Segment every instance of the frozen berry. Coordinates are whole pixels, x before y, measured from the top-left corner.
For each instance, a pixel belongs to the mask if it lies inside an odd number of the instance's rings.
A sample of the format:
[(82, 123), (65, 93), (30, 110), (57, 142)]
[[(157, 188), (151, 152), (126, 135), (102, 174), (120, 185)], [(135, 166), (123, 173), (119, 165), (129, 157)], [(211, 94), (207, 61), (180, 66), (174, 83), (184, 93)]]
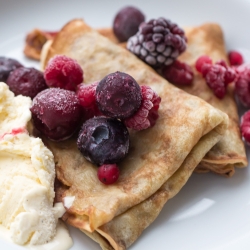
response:
[(225, 80), (224, 79), (226, 71), (225, 67), (222, 66), (218, 64), (213, 64), (215, 65), (210, 66), (208, 71), (205, 76), (205, 79), (207, 84), (212, 90), (216, 96), (220, 99), (221, 99), (225, 96), (226, 90)]
[(82, 109), (77, 98), (76, 94), (72, 91), (56, 88), (49, 88), (39, 93), (33, 100), (31, 108), (32, 116), (35, 127), (42, 133), (50, 139), (57, 141), (63, 140), (69, 138), (80, 127), (81, 121)]
[(49, 87), (53, 87), (62, 88), (62, 89), (75, 91), (78, 84), (82, 83), (83, 81), (83, 71), (77, 61), (73, 59), (63, 55), (57, 55), (55, 56), (49, 60), (48, 64), (45, 69), (44, 74), (45, 79), (47, 84)]
[(120, 121), (116, 119), (103, 117), (95, 117), (86, 121), (83, 125), (80, 131), (77, 141), (78, 148), (85, 158), (94, 163), (98, 165), (116, 163), (123, 159), (127, 155), (129, 147), (129, 134), (127, 129), (125, 125)]
[(11, 71), (15, 70), (16, 68), (23, 67), (22, 63), (21, 65), (17, 60), (11, 58), (1, 57), (0, 58), (0, 82), (6, 82), (7, 79)]
[(136, 130), (141, 130), (146, 129), (155, 125), (156, 121), (159, 118), (158, 111), (161, 100), (161, 98), (148, 86), (141, 86), (142, 96), (142, 103), (139, 109), (133, 116), (128, 118), (124, 120), (125, 125), (129, 128)]
[(168, 66), (164, 66), (161, 71), (163, 77), (169, 81), (170, 83), (180, 85), (189, 85), (192, 83), (194, 74), (192, 68), (187, 64), (183, 62), (176, 60), (174, 63)]
[(187, 40), (184, 32), (177, 24), (173, 23), (169, 20), (162, 18), (153, 19), (146, 23), (145, 22), (141, 23), (139, 27), (139, 31), (134, 36), (130, 37), (127, 44), (127, 48), (145, 62), (155, 68), (160, 67), (164, 65), (168, 65), (172, 64), (177, 57), (186, 50), (186, 42)]
[(250, 68), (246, 67), (240, 67), (238, 71), (238, 77), (235, 83), (235, 92), (239, 100), (242, 105), (249, 108), (250, 106)]
[(202, 56), (201, 56), (196, 60), (195, 67), (197, 71), (203, 74), (205, 73), (204, 70), (206, 68), (202, 69), (205, 64), (208, 65), (212, 65), (212, 60), (209, 56), (205, 55), (204, 55)]
[(117, 164), (104, 164), (98, 168), (97, 175), (99, 180), (103, 183), (107, 185), (112, 184), (118, 180), (120, 172), (118, 167)]
[(135, 35), (138, 30), (139, 25), (143, 22), (145, 21), (145, 17), (143, 13), (138, 9), (134, 7), (130, 6), (126, 7), (122, 9), (117, 13), (113, 22), (113, 29), (114, 33), (119, 40), (120, 42), (124, 42), (128, 40), (131, 36)]
[(249, 145), (250, 145), (250, 111), (247, 111), (241, 118), (241, 122), (240, 127), (242, 136)]
[(125, 73), (117, 71), (106, 76), (100, 81), (96, 89), (96, 99), (99, 110), (105, 115), (110, 117), (123, 119), (131, 116), (137, 111), (141, 104), (141, 91), (140, 87), (133, 77)]
[(84, 119), (86, 120), (91, 118), (95, 116), (100, 116), (101, 114), (101, 113), (98, 108), (96, 102), (95, 93), (96, 95), (96, 88), (99, 82), (95, 82), (91, 84), (79, 84), (77, 87), (76, 93), (80, 103), (84, 110)]
[(33, 99), (38, 93), (47, 88), (47, 86), (45, 82), (44, 77), (42, 72), (34, 68), (19, 67), (11, 72), (8, 77), (6, 82), (8, 85), (10, 89), (15, 95), (19, 95), (28, 96)]
[(229, 61), (231, 66), (238, 66), (242, 64), (243, 64), (243, 58), (241, 54), (239, 52), (235, 51), (230, 51), (228, 54)]

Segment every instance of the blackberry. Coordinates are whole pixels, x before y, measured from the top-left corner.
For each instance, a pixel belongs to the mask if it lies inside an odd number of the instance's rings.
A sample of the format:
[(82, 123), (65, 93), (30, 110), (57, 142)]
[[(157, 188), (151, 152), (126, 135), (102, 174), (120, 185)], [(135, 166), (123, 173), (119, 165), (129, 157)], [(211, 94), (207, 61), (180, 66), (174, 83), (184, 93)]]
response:
[(187, 39), (184, 32), (177, 24), (173, 23), (169, 20), (162, 18), (153, 19), (148, 22), (144, 22), (140, 24), (138, 32), (128, 40), (127, 49), (136, 55), (148, 64), (155, 68), (157, 68), (163, 65), (168, 65), (172, 64), (175, 60), (181, 53), (185, 51)]

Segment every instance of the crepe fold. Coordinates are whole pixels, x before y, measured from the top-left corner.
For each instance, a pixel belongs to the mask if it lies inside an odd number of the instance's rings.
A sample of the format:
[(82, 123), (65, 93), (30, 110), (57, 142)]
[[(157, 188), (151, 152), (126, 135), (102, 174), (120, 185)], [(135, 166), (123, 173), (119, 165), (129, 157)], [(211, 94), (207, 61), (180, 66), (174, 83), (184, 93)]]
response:
[[(241, 138), (241, 135), (239, 127), (239, 119), (236, 102), (234, 98), (233, 85), (228, 87), (227, 93), (223, 99), (218, 99), (207, 85), (203, 77), (195, 70), (195, 63), (198, 58), (203, 55), (209, 55), (214, 62), (221, 60), (228, 61), (222, 29), (217, 23), (206, 23), (200, 26), (185, 28), (185, 33), (187, 37), (188, 43), (187, 49), (178, 59), (190, 65), (194, 71), (194, 80), (192, 85), (188, 86), (178, 86), (178, 87), (191, 94), (199, 97), (224, 112), (229, 115), (229, 126), (223, 138), (209, 151), (195, 170), (197, 172), (203, 173), (211, 171), (224, 176), (231, 177), (235, 172), (235, 167), (242, 168), (248, 165), (244, 144)], [(115, 37), (111, 28), (104, 28), (97, 31), (111, 40), (115, 43), (119, 43), (116, 37)], [(126, 43), (120, 43), (121, 46), (126, 47)]]
[(56, 187), (57, 200), (63, 201), (67, 211), (62, 218), (68, 223), (82, 230), (99, 243), (103, 249), (126, 249), (137, 239), (142, 232), (157, 216), (166, 202), (179, 192), (189, 178), (195, 168), (210, 149), (220, 140), (228, 125), (228, 116), (199, 98), (188, 94), (170, 84), (140, 60), (125, 49), (113, 43), (85, 24), (82, 20), (76, 19), (65, 25), (55, 38), (43, 58), (43, 65), (47, 64), (48, 60), (56, 54), (63, 54), (76, 59), (84, 70), (85, 83), (90, 83), (101, 79), (108, 74), (117, 71), (127, 72), (141, 85), (148, 85), (158, 93), (162, 99), (159, 111), (159, 118), (153, 128), (137, 132), (130, 130), (130, 148), (128, 156), (119, 164), (121, 173), (119, 179), (115, 184), (107, 186), (99, 182), (96, 174), (97, 168), (83, 157), (77, 149), (75, 138), (63, 142), (57, 143), (44, 139), (46, 145), (52, 150), (55, 159), (57, 176), (59, 183)]

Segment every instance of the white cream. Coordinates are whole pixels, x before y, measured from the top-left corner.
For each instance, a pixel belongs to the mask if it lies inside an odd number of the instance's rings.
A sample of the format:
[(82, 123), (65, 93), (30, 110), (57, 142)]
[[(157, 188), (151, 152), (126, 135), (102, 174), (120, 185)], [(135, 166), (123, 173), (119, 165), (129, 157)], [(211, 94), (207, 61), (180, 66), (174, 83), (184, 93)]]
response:
[[(58, 250), (67, 250), (72, 247), (73, 243), (72, 238), (70, 237), (68, 229), (66, 227), (63, 222), (59, 221), (58, 222), (56, 230), (56, 234), (54, 238), (49, 242), (41, 245), (33, 245), (29, 244), (22, 246), (24, 249), (37, 250)], [(10, 231), (5, 228), (6, 227), (0, 226), (0, 238), (13, 244), (11, 238)]]
[(75, 199), (75, 196), (67, 196), (63, 198), (63, 203), (65, 208), (66, 207), (68, 209), (72, 206)]

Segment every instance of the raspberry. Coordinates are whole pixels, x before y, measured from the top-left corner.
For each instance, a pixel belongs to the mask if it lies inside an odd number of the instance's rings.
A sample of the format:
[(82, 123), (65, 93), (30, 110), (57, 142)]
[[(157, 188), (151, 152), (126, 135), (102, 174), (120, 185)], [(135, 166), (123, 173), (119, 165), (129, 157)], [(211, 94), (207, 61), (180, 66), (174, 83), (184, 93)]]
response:
[(79, 127), (81, 123), (82, 113), (82, 109), (77, 98), (76, 94), (72, 91), (56, 88), (49, 88), (39, 93), (33, 100), (31, 108), (32, 116), (34, 124), (37, 129), (51, 140), (59, 141), (64, 140), (68, 138), (76, 132)]
[(209, 66), (212, 65), (212, 60), (209, 56), (203, 55), (204, 56), (200, 56), (197, 60), (195, 64), (195, 67), (197, 71), (203, 74), (206, 74), (205, 70), (206, 69), (202, 67), (206, 64)]
[(48, 64), (45, 69), (44, 74), (45, 79), (48, 86), (51, 87), (62, 88), (62, 89), (75, 91), (77, 85), (83, 82), (83, 71), (77, 61), (71, 58), (67, 57), (63, 55), (57, 55), (55, 56), (49, 60)]
[(103, 183), (107, 185), (112, 184), (118, 180), (120, 172), (118, 167), (117, 164), (104, 164), (98, 168), (97, 175), (99, 180)]
[(101, 114), (101, 113), (98, 108), (96, 103), (95, 96), (96, 92), (96, 88), (99, 82), (95, 82), (91, 84), (79, 84), (77, 87), (76, 93), (79, 100), (80, 105), (83, 107), (84, 113), (84, 119), (86, 120), (91, 118), (95, 116), (100, 116)]
[(235, 51), (230, 51), (228, 54), (229, 61), (231, 66), (238, 66), (242, 64), (243, 64), (243, 58), (241, 54), (239, 52)]
[(238, 68), (238, 77), (235, 83), (235, 92), (239, 100), (242, 105), (249, 108), (250, 106), (250, 68), (246, 66), (247, 67), (243, 67), (243, 66)]
[(43, 76), (42, 72), (34, 68), (19, 67), (11, 72), (8, 77), (6, 82), (8, 85), (11, 91), (16, 95), (21, 95), (28, 96), (33, 99), (38, 93), (47, 88), (47, 86)]
[(161, 71), (164, 78), (165, 78), (170, 82), (174, 84), (181, 85), (189, 85), (192, 83), (194, 74), (193, 73), (192, 68), (187, 64), (176, 60), (174, 63), (168, 66), (164, 66)]
[(6, 82), (7, 79), (11, 71), (15, 70), (16, 68), (23, 67), (22, 63), (21, 65), (17, 60), (11, 58), (1, 57), (0, 58), (0, 82)]
[(116, 163), (123, 159), (127, 155), (129, 147), (129, 134), (127, 129), (123, 123), (119, 120), (111, 118), (101, 117), (95, 117), (86, 121), (83, 125), (78, 136), (77, 143), (78, 148), (85, 158), (94, 163), (98, 165), (107, 164), (111, 164)]
[(136, 130), (141, 130), (146, 129), (155, 125), (156, 121), (159, 118), (158, 111), (161, 100), (161, 98), (148, 86), (141, 86), (142, 98), (142, 103), (139, 109), (133, 116), (128, 118), (124, 120), (125, 125), (129, 128)]
[(109, 74), (100, 81), (96, 89), (96, 101), (99, 109), (104, 115), (115, 118), (124, 119), (131, 116), (137, 111), (141, 104), (141, 91), (140, 87), (133, 77), (125, 73), (117, 71), (117, 72)]
[(178, 25), (173, 23), (169, 20), (162, 18), (153, 19), (146, 23), (144, 22), (140, 24), (137, 34), (129, 38), (127, 45), (128, 50), (129, 50), (140, 58), (148, 64), (155, 68), (165, 65), (169, 65), (173, 63), (176, 58), (186, 49), (186, 38), (184, 32)]
[(243, 137), (248, 144), (250, 144), (250, 111), (246, 111), (248, 112), (245, 112), (243, 116), (241, 118), (241, 123), (240, 125), (241, 133)]
[(127, 7), (125, 7), (122, 9), (117, 13), (113, 22), (113, 29), (114, 33), (119, 40), (120, 42), (124, 42), (128, 40), (131, 36), (135, 35), (138, 30), (139, 24), (145, 21), (145, 17), (143, 13), (138, 9), (134, 7), (130, 6)]

